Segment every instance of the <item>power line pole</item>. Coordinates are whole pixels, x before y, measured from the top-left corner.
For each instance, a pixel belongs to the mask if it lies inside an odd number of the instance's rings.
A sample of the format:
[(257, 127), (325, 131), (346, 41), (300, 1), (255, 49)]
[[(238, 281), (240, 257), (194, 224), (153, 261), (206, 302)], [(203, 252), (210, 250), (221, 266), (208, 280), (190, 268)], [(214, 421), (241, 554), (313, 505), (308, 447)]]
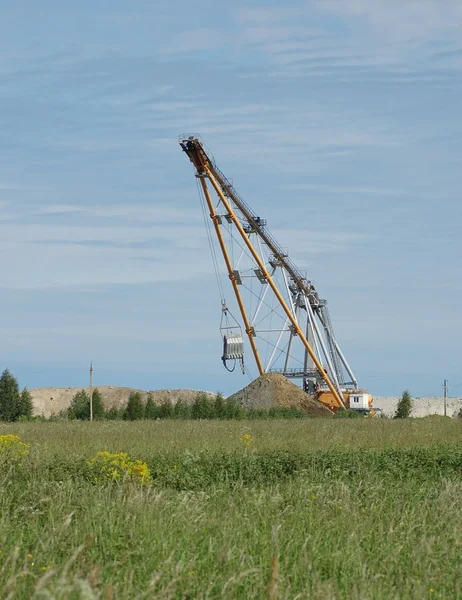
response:
[(90, 391), (89, 395), (90, 403), (90, 421), (94, 420), (93, 419), (93, 402), (92, 397), (93, 393), (92, 376), (93, 371), (92, 362), (90, 364), (90, 371), (89, 369), (90, 377)]
[(444, 383), (443, 387), (444, 393), (444, 416), (447, 416), (447, 381), (448, 380), (444, 379)]

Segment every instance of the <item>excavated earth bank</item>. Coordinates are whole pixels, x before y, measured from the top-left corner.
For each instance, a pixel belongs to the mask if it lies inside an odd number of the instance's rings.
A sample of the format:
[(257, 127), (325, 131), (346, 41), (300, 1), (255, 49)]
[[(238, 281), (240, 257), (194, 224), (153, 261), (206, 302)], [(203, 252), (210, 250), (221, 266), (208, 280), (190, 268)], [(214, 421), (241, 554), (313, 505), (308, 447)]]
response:
[[(74, 395), (83, 388), (72, 387), (68, 388), (39, 388), (30, 390), (32, 396), (33, 402), (34, 415), (49, 417), (53, 414), (58, 415), (61, 411), (65, 410), (69, 407)], [(106, 409), (114, 407), (120, 408), (126, 405), (131, 392), (139, 391), (145, 403), (148, 393), (146, 391), (123, 387), (111, 386), (96, 386), (101, 393), (104, 405)], [(153, 399), (156, 404), (160, 404), (168, 399), (175, 405), (180, 400), (181, 400), (191, 405), (199, 392), (200, 391), (188, 389), (180, 390), (158, 390), (152, 392)], [(200, 392), (206, 394), (209, 398), (214, 399), (216, 395), (209, 392)]]
[(238, 405), (249, 408), (264, 409), (268, 410), (273, 407), (295, 407), (313, 417), (332, 416), (332, 412), (326, 407), (314, 399), (288, 380), (282, 374), (276, 373), (268, 373), (261, 376), (252, 382), (247, 386), (229, 397)]
[[(230, 397), (240, 406), (267, 410), (273, 407), (289, 407), (294, 406), (310, 416), (327, 416), (332, 415), (331, 411), (312, 398), (295, 385), (287, 380), (282, 374), (270, 373), (262, 376), (252, 382), (246, 387)], [(53, 414), (57, 415), (62, 411), (68, 408), (74, 396), (81, 388), (42, 388), (30, 390), (33, 400), (34, 414), (49, 417)], [(106, 408), (125, 406), (132, 391), (139, 391), (144, 401), (146, 401), (147, 393), (146, 391), (114, 386), (97, 386), (101, 394)], [(159, 404), (168, 399), (175, 405), (180, 399), (190, 405), (200, 391), (188, 389), (180, 390), (159, 390), (151, 392), (155, 403)], [(208, 392), (204, 392), (210, 399), (215, 399), (215, 394)]]

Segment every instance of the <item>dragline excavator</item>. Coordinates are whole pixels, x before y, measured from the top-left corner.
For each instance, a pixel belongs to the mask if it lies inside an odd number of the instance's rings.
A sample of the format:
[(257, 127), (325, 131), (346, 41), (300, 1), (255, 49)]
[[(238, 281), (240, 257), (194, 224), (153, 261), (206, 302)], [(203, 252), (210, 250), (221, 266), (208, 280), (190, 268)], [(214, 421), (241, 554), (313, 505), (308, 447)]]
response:
[[(257, 215), (236, 191), (231, 180), (225, 177), (199, 136), (184, 135), (179, 138), (180, 145), (193, 164), (221, 300), (222, 315), (220, 329), (223, 345), (222, 363), (231, 372), (239, 364), (242, 372), (250, 374), (244, 359), (245, 336), (248, 341), (259, 375), (277, 371), (288, 378), (301, 380), (304, 390), (335, 412), (340, 408), (350, 408), (370, 415), (372, 408), (372, 397), (365, 390), (359, 389), (357, 380), (335, 338), (326, 300), (321, 298), (306, 274), (298, 269), (289, 257), (287, 249), (281, 247), (268, 230), (266, 220)], [(216, 250), (222, 254), (234, 295), (233, 305), (227, 304)]]

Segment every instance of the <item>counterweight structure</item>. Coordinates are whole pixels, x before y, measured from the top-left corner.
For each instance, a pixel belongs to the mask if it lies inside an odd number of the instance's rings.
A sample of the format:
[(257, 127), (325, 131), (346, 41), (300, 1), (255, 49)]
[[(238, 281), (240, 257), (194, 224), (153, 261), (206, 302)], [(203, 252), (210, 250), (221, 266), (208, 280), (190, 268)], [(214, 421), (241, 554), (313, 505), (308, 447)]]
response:
[[(212, 226), (209, 239), (216, 266), (215, 246), (217, 242), (222, 253), (242, 322), (259, 374), (277, 371), (292, 379), (301, 379), (307, 392), (328, 397), (326, 403), (335, 410), (349, 404), (349, 397), (358, 390), (357, 381), (335, 338), (326, 300), (320, 298), (312, 282), (295, 265), (289, 257), (287, 249), (281, 247), (268, 230), (266, 221), (256, 214), (236, 191), (232, 182), (222, 172), (200, 138), (195, 136), (180, 136), (179, 143), (193, 164), (200, 194), (203, 201), (204, 215), (208, 212)], [(231, 316), (231, 312), (222, 293), (222, 312), (223, 361), (228, 370), (232, 361), (240, 361), (244, 369), (244, 340), (238, 319)]]

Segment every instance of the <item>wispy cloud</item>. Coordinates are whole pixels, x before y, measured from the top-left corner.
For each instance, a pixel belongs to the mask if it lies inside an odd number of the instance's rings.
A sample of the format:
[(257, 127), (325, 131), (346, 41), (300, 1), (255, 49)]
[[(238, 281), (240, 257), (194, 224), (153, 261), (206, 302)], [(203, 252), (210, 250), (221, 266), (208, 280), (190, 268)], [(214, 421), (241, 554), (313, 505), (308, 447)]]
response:
[[(193, 340), (201, 339), (199, 366), (183, 372), (184, 383), (196, 373), (211, 373), (206, 338), (219, 340), (210, 297), (213, 274), (192, 167), (178, 146), (177, 135), (186, 131), (200, 133), (219, 165), (291, 254), (300, 269), (306, 269), (333, 308), (334, 321), (345, 324), (342, 333), (355, 349), (357, 364), (380, 363), (382, 338), (399, 337), (397, 311), (416, 321), (424, 339), (427, 331), (437, 348), (448, 344), (448, 352), (430, 356), (416, 343), (408, 359), (421, 369), (446, 369), (448, 357), (457, 356), (456, 327), (447, 335), (447, 321), (458, 323), (456, 298), (461, 282), (459, 177), (461, 149), (460, 101), (462, 54), (459, 0), (295, 0), (280, 4), (235, 2), (218, 7), (208, 0), (159, 8), (146, 3), (119, 9), (84, 0), (71, 6), (27, 7), (1, 8), (0, 113), (3, 152), (0, 164), (0, 250), (5, 258), (0, 309), (8, 318), (8, 337), (0, 351), (0, 358), (28, 356), (33, 363), (47, 347), (47, 360), (54, 366), (66, 354), (72, 362), (88, 354), (88, 337), (101, 359), (143, 361), (148, 354), (151, 364), (175, 364), (180, 347), (184, 357), (198, 352)], [(400, 289), (399, 307), (389, 302), (389, 289)], [(73, 337), (68, 354), (63, 349), (66, 331)], [(175, 325), (175, 343), (166, 342), (172, 321)], [(439, 313), (434, 312), (435, 295), (428, 293), (428, 285), (438, 293)], [(436, 326), (427, 326), (421, 315), (433, 314)], [(120, 323), (118, 338), (110, 323)]]
[(395, 197), (412, 196), (417, 195), (407, 190), (402, 190), (386, 188), (385, 187), (377, 188), (361, 186), (336, 186), (325, 184), (306, 184), (292, 184), (284, 186), (284, 189), (298, 191), (314, 191), (329, 194), (353, 194), (371, 196), (391, 196)]
[[(337, 67), (351, 70), (361, 68), (380, 68), (384, 71), (402, 69), (407, 73), (427, 71), (429, 61), (433, 61), (434, 69), (460, 68), (461, 64), (458, 53), (461, 48), (459, 32), (462, 25), (462, 9), (458, 0), (450, 0), (443, 5), (436, 0), (413, 1), (383, 0), (312, 0), (306, 3), (289, 5), (283, 10), (269, 8), (253, 10), (241, 10), (236, 12), (236, 19), (240, 27), (240, 42), (258, 47), (272, 65), (284, 65), (286, 70), (278, 70), (274, 74), (278, 76), (295, 76), (305, 75), (324, 77), (335, 74), (331, 71)], [(441, 54), (434, 42), (438, 37), (447, 54)], [(364, 72), (350, 72), (350, 77), (364, 77)]]
[[(37, 208), (32, 208), (32, 212), (28, 212), (29, 217), (31, 214), (40, 215), (65, 215), (72, 214), (84, 216), (87, 218), (98, 217), (100, 224), (109, 219), (120, 219), (128, 221), (136, 221), (142, 223), (150, 222), (157, 223), (170, 224), (174, 223), (182, 225), (187, 224), (197, 224), (200, 220), (200, 215), (198, 210), (182, 208), (177, 208), (173, 206), (161, 205), (157, 204), (154, 206), (148, 206), (144, 204), (123, 204), (104, 206), (106, 205), (73, 205), (61, 204), (43, 205)], [(180, 194), (180, 190), (176, 193)]]
[[(438, 0), (409, 0), (405, 2), (398, 0), (351, 0), (347, 2), (343, 0), (314, 0), (313, 4), (321, 11), (330, 13), (336, 16), (352, 19), (362, 19), (368, 24), (373, 26), (376, 32), (387, 36), (387, 40), (407, 40), (411, 38), (426, 39), (433, 39), (441, 33), (445, 34), (449, 33), (458, 37), (462, 23), (462, 6), (459, 0), (445, 0), (444, 5)], [(362, 24), (356, 21), (358, 27)]]
[(208, 51), (212, 51), (228, 43), (232, 40), (232, 34), (225, 30), (220, 28), (196, 28), (198, 29), (186, 30), (173, 36), (172, 40), (162, 48), (161, 53), (170, 55)]
[[(73, 286), (78, 287), (95, 285), (104, 286), (117, 284), (130, 285), (146, 283), (183, 281), (212, 273), (212, 264), (208, 251), (205, 229), (200, 217), (200, 211), (182, 210), (167, 206), (148, 207), (57, 205), (43, 205), (34, 211), (25, 213), (22, 219), (0, 226), (0, 250), (11, 257), (11, 269), (2, 280), (2, 289), (35, 289)], [(362, 234), (338, 231), (334, 237), (326, 232), (316, 232), (307, 239), (303, 230), (291, 228), (277, 231), (283, 239), (290, 240), (300, 253), (311, 255), (335, 251), (363, 238)], [(65, 220), (58, 225), (26, 222), (33, 215), (46, 217), (59, 216)]]

